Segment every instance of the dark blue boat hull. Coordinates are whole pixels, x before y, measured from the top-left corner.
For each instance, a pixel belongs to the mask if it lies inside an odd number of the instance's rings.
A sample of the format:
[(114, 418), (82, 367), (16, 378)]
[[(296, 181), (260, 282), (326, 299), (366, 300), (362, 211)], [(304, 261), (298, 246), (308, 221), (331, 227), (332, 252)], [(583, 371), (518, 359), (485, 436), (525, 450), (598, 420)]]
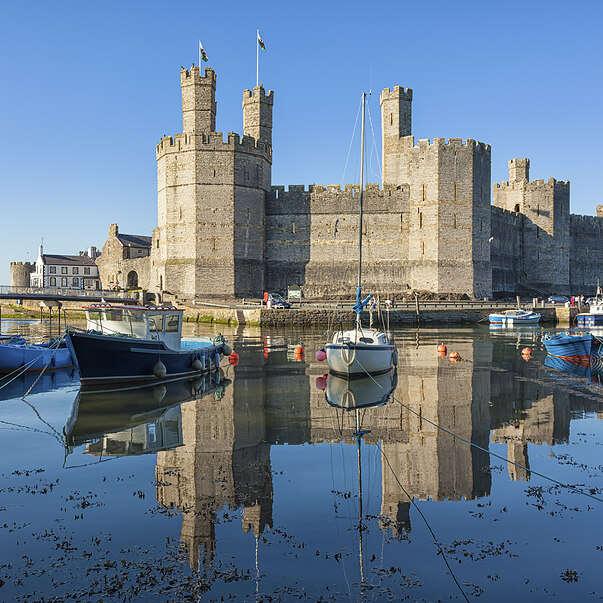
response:
[(211, 345), (194, 349), (171, 350), (162, 342), (128, 337), (112, 336), (74, 331), (69, 331), (67, 335), (67, 343), (79, 372), (82, 386), (123, 386), (128, 383), (149, 383), (165, 381), (198, 375), (202, 373), (219, 368), (223, 344)]

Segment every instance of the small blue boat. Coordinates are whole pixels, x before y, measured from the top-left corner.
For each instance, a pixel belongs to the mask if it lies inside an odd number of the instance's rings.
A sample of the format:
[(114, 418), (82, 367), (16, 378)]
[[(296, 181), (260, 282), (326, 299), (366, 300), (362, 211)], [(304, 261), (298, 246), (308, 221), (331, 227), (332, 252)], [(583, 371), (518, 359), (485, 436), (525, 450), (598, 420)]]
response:
[(121, 306), (106, 304), (94, 304), (85, 308), (87, 317), (87, 331), (69, 328), (65, 339), (79, 371), (82, 387), (123, 387), (129, 385), (159, 382), (190, 377), (218, 369), (222, 357), (230, 355), (232, 350), (221, 335), (215, 338), (202, 338), (192, 342), (181, 342), (183, 310), (170, 306)]
[(74, 365), (71, 354), (64, 341), (60, 343), (53, 341), (48, 343), (38, 344), (12, 343), (5, 343), (0, 346), (0, 373), (11, 373), (16, 371), (29, 372), (73, 367)]
[(588, 332), (575, 332), (567, 331), (565, 332), (545, 333), (542, 338), (543, 344), (550, 355), (560, 357), (566, 357), (579, 358), (590, 361), (591, 351), (593, 336)]

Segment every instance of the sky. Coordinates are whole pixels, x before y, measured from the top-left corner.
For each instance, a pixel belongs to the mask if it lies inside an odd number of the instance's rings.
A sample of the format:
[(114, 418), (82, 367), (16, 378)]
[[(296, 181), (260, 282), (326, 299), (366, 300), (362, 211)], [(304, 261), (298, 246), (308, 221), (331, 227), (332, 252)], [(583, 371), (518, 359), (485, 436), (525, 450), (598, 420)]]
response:
[(242, 91), (256, 84), (256, 29), (260, 29), (267, 50), (260, 55), (260, 82), (274, 93), (272, 184), (338, 184), (358, 182), (357, 162), (347, 161), (362, 92), (370, 92), (367, 146), (372, 149), (366, 181), (379, 182), (380, 138), (379, 94), (384, 88), (399, 85), (413, 88), (413, 133), (416, 138), (472, 138), (492, 145), (492, 182), (508, 180), (508, 159), (527, 156), (531, 161), (530, 179), (570, 180), (572, 213), (595, 215), (597, 203), (603, 203), (599, 178), (603, 156), (603, 122), (601, 118), (603, 39), (601, 32), (603, 3), (511, 0), (503, 2), (396, 1), (348, 2), (235, 1), (207, 2), (180, 0), (173, 1), (37, 2), (3, 2), (0, 44), (0, 123), (5, 142), (0, 147), (0, 200), (4, 225), (0, 239), (0, 284), (10, 284), (10, 261), (35, 261), (42, 239), (45, 253), (71, 255), (92, 245), (102, 248), (111, 223), (118, 223), (121, 233), (150, 235), (157, 222), (155, 146), (163, 136), (182, 132), (179, 68), (198, 64), (198, 43), (201, 39), (217, 78), (217, 130), (242, 132)]

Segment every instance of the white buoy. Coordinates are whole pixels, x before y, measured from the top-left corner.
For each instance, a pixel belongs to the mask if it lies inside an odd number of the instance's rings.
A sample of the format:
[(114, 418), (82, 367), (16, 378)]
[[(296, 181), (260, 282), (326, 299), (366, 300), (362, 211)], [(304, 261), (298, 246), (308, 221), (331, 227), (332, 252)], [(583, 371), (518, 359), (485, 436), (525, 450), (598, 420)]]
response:
[(197, 371), (201, 371), (204, 370), (205, 366), (204, 358), (195, 358), (192, 363), (192, 368)]

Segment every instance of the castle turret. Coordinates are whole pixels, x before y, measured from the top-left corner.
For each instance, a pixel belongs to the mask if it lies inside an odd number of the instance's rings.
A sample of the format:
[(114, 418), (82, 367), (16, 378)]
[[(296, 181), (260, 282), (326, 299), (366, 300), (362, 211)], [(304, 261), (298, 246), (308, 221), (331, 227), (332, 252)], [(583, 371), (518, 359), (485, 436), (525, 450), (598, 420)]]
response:
[(253, 137), (256, 141), (261, 140), (272, 146), (272, 123), (273, 101), (273, 91), (269, 91), (267, 95), (261, 85), (255, 87), (252, 93), (249, 89), (244, 91), (242, 104), (243, 108), (243, 131), (244, 135)]
[(216, 75), (212, 69), (205, 67), (205, 75), (201, 77), (199, 67), (193, 66), (190, 70), (182, 69), (180, 73), (181, 77), (183, 124), (183, 133), (208, 134), (216, 130), (216, 103), (215, 99)]
[(509, 160), (508, 164), (509, 170), (509, 182), (518, 182), (525, 181), (529, 182), (529, 174), (530, 160), (527, 158), (516, 158)]
[(412, 116), (412, 101), (413, 93), (412, 89), (396, 86), (391, 90), (387, 88), (383, 90), (380, 97), (382, 125), (382, 175), (383, 183), (399, 183), (408, 181), (407, 175), (404, 170), (404, 164), (401, 160), (401, 156), (408, 146), (412, 147), (412, 141), (406, 138), (411, 136)]

